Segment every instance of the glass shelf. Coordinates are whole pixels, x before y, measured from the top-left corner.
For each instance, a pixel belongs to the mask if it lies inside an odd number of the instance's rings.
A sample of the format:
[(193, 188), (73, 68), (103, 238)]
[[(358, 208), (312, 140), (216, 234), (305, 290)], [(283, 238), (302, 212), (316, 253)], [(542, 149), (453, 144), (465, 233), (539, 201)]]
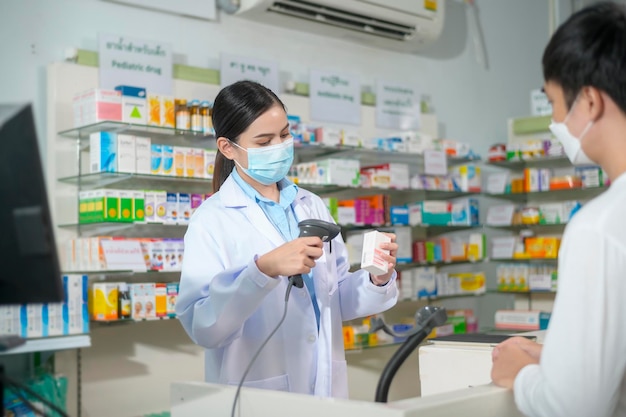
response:
[(558, 258), (493, 258), (490, 260), (494, 262), (513, 263), (525, 263), (529, 262), (538, 263), (558, 263)]
[(134, 319), (130, 318), (126, 319), (106, 320), (91, 320), (90, 323), (92, 325), (103, 326), (122, 325), (135, 324), (147, 322), (157, 322), (171, 320), (176, 320), (177, 317), (159, 317), (148, 319)]
[(434, 234), (438, 234), (459, 231), (475, 229), (479, 229), (483, 227), (482, 225), (417, 225), (413, 226), (407, 225), (395, 225), (391, 224), (377, 225), (364, 225), (342, 224), (341, 227), (348, 230), (373, 229), (391, 229), (395, 227), (411, 227), (414, 229), (421, 229)]
[[(423, 154), (395, 151), (390, 151), (361, 147), (345, 146), (341, 145), (333, 146), (328, 146), (321, 144), (307, 144), (295, 143), (295, 149), (297, 156), (308, 158), (330, 156), (337, 158), (344, 158), (364, 160), (372, 160), (390, 162), (396, 162), (412, 164), (417, 163), (423, 163), (424, 158)], [(448, 165), (454, 165), (473, 162), (478, 162), (480, 158), (454, 157), (447, 157)]]
[(568, 223), (562, 223), (560, 224), (527, 224), (505, 225), (486, 225), (486, 227), (498, 229), (516, 231), (527, 230), (531, 230), (536, 233), (561, 234), (563, 233)]
[(470, 261), (472, 260), (465, 260), (461, 261), (439, 262), (429, 262), (419, 263), (415, 262), (409, 263), (398, 263), (395, 268), (400, 271), (413, 268), (426, 267), (441, 267), (459, 265), (475, 265), (484, 263), (484, 260)]
[(80, 334), (82, 335), (61, 336), (49, 337), (34, 339), (27, 339), (24, 344), (0, 353), (0, 356), (5, 355), (50, 351), (54, 351), (84, 348), (91, 346), (91, 337), (87, 334)]
[(109, 235), (113, 235), (125, 237), (148, 237), (171, 238), (183, 238), (187, 229), (187, 225), (170, 225), (158, 223), (126, 223), (104, 222), (102, 223), (78, 224), (64, 224), (57, 226), (64, 229), (75, 229), (80, 232), (82, 236)]
[(559, 156), (557, 157), (545, 157), (526, 160), (513, 160), (505, 161), (487, 162), (487, 165), (514, 170), (533, 167), (540, 168), (556, 168), (571, 167), (572, 165), (568, 158), (565, 156)]
[(360, 186), (354, 187), (336, 185), (328, 184), (329, 185), (299, 183), (297, 186), (317, 194), (345, 193), (346, 197), (350, 195), (387, 194), (400, 194), (404, 195), (409, 194), (417, 200), (433, 200), (448, 199), (469, 196), (478, 196), (482, 193), (471, 192), (435, 190), (415, 189), (402, 189), (371, 187), (364, 187)]
[(513, 193), (491, 194), (487, 193), (483, 194), (488, 197), (522, 202), (530, 200), (537, 201), (572, 199), (590, 199), (600, 194), (608, 189), (607, 187), (594, 187), (590, 188), (581, 188), (557, 190), (553, 190), (541, 192)]
[(164, 141), (168, 144), (174, 145), (200, 147), (215, 148), (215, 137), (212, 135), (207, 135), (189, 130), (183, 130), (165, 127), (131, 124), (118, 121), (104, 121), (92, 124), (70, 129), (59, 132), (60, 136), (71, 139), (78, 139), (88, 142), (90, 133), (103, 132), (108, 132), (123, 133), (131, 135), (148, 136), (152, 138)]
[(187, 192), (197, 192), (206, 193), (210, 192), (212, 179), (206, 178), (193, 178), (143, 174), (120, 173), (108, 172), (102, 172), (61, 178), (58, 181), (65, 183), (80, 186), (82, 190), (114, 186), (121, 189), (152, 189), (156, 187), (163, 187), (170, 191), (174, 188), (183, 190)]
[(399, 299), (399, 302), (406, 302), (404, 303), (413, 302), (428, 302), (442, 300), (464, 298), (468, 298), (479, 297), (483, 296), (486, 292), (479, 293), (468, 293), (464, 294), (444, 295), (440, 295), (428, 297), (414, 298), (407, 298)]
[(121, 270), (77, 270), (75, 271), (63, 271), (63, 275), (105, 275), (109, 276), (114, 275), (122, 276), (127, 276), (131, 275), (137, 277), (150, 277), (155, 278), (166, 275), (181, 275), (181, 270), (173, 271), (153, 270), (143, 271)]
[(498, 290), (488, 290), (487, 292), (491, 294), (500, 294), (523, 295), (532, 295), (536, 294), (543, 295), (552, 295), (556, 296), (557, 292), (556, 291), (540, 290), (525, 290), (527, 291), (519, 290), (514, 291)]

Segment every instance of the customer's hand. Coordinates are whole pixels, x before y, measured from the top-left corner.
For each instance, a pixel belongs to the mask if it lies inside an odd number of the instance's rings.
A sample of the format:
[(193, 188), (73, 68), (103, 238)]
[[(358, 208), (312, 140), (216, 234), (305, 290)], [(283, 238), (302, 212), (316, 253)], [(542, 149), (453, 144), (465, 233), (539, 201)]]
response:
[(390, 280), (395, 268), (396, 262), (396, 256), (398, 248), (396, 241), (396, 235), (391, 233), (383, 233), (391, 238), (391, 242), (387, 243), (383, 243), (380, 245), (380, 249), (390, 251), (389, 255), (381, 254), (381, 256), (388, 264), (388, 273), (381, 275), (370, 275), (372, 283), (381, 286), (385, 284)]
[(496, 385), (507, 388), (512, 389), (517, 375), (527, 365), (539, 363), (539, 359), (541, 348), (536, 346), (534, 342), (526, 340), (526, 341), (519, 340), (523, 338), (511, 338), (496, 346), (492, 354), (493, 366), (492, 364), (491, 378)]
[(510, 344), (514, 344), (518, 346), (533, 358), (539, 362), (543, 345), (537, 343), (525, 337), (521, 337), (512, 337), (507, 339), (495, 347), (492, 352), (492, 359), (495, 360), (503, 346), (507, 346)]
[(323, 243), (320, 237), (311, 236), (309, 237), (301, 237), (286, 243), (258, 258), (256, 262), (259, 270), (270, 277), (289, 276), (309, 273), (315, 265), (315, 260), (319, 259), (323, 253)]

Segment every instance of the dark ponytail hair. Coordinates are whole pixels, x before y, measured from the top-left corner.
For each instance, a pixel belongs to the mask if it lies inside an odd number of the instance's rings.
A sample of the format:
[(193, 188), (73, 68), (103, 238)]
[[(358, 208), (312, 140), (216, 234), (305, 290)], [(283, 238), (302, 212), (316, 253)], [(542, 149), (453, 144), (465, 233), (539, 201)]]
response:
[[(223, 137), (227, 138), (234, 142), (238, 142), (240, 135), (261, 115), (275, 105), (280, 105), (284, 110), (285, 107), (281, 100), (272, 91), (260, 84), (252, 81), (239, 81), (222, 89), (217, 96), (214, 103), (212, 118), (216, 138)], [(213, 192), (217, 192), (231, 173), (234, 167), (234, 162), (228, 159), (218, 150), (216, 156), (212, 183)]]

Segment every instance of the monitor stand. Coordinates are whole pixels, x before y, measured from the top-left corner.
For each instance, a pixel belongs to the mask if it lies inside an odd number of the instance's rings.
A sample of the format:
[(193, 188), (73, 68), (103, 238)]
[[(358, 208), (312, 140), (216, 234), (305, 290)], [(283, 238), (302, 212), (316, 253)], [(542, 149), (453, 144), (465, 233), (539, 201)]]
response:
[(0, 353), (5, 352), (21, 345), (25, 344), (25, 339), (15, 335), (9, 335), (5, 336), (0, 336)]

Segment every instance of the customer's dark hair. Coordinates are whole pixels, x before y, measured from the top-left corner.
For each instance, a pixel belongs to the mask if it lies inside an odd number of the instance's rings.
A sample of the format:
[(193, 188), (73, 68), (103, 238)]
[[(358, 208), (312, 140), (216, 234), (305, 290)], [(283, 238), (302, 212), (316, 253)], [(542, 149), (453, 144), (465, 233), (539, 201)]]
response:
[[(239, 81), (222, 89), (217, 96), (214, 103), (212, 118), (216, 138), (223, 137), (227, 138), (234, 142), (238, 141), (241, 134), (262, 114), (272, 107), (278, 105), (285, 109), (284, 104), (271, 90), (258, 83), (251, 81)], [(218, 149), (216, 157), (212, 184), (213, 192), (217, 192), (228, 177), (234, 167), (234, 161), (227, 159)]]
[(572, 15), (553, 35), (544, 52), (542, 63), (544, 80), (555, 82), (562, 87), (568, 108), (572, 106), (581, 89), (586, 86), (593, 86), (608, 94), (624, 113), (626, 113), (626, 7), (612, 2), (601, 2), (585, 8)]

